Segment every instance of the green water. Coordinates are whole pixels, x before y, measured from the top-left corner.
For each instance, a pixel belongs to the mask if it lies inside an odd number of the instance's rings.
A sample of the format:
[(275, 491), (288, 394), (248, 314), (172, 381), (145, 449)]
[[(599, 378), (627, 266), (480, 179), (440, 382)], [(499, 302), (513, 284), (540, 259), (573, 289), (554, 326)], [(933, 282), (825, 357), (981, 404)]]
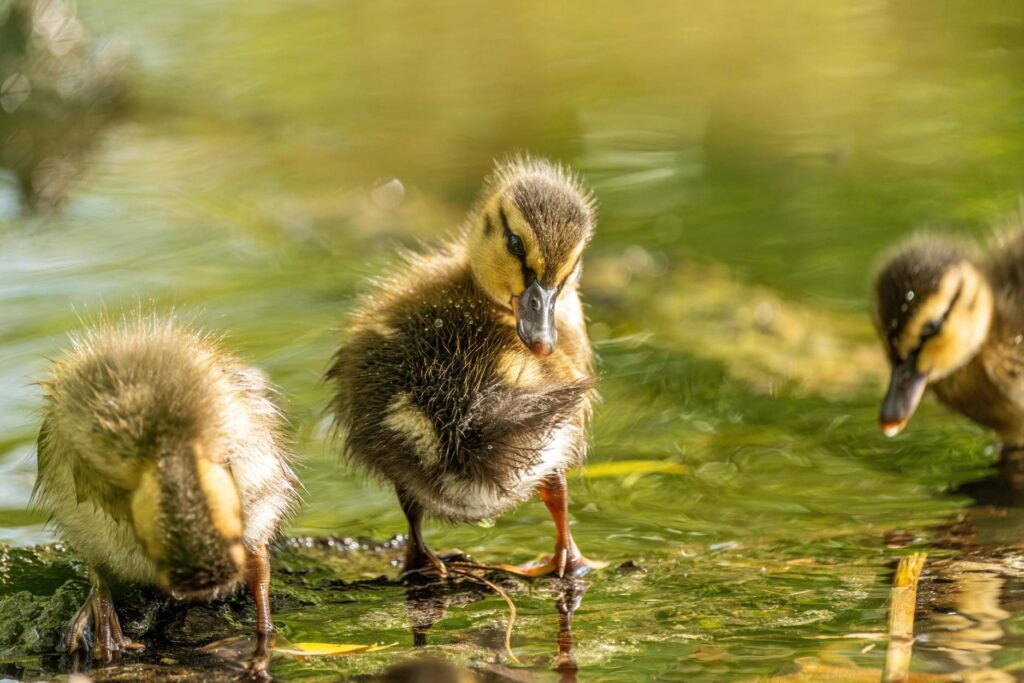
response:
[[(268, 371), (288, 396), (307, 494), (290, 534), (391, 537), (405, 528), (393, 495), (345, 469), (326, 440), (325, 389), (319, 382), (354, 298), (392, 261), (397, 247), (436, 238), (459, 225), (493, 159), (518, 148), (564, 160), (582, 172), (600, 201), (600, 226), (587, 258), (583, 292), (600, 358), (602, 403), (595, 415), (591, 463), (656, 459), (684, 465), (684, 473), (578, 473), (570, 479), (575, 534), (585, 553), (612, 563), (592, 578), (573, 623), (581, 680), (753, 680), (835, 667), (880, 671), (886, 645), (863, 635), (884, 632), (891, 568), (905, 550), (886, 548), (886, 533), (905, 531), (914, 547), (955, 562), (955, 553), (928, 547), (942, 526), (972, 503), (956, 486), (985, 476), (993, 460), (992, 436), (928, 403), (898, 440), (885, 441), (874, 423), (884, 364), (865, 313), (871, 266), (881, 249), (927, 226), (979, 237), (1018, 215), (1024, 159), (1024, 7), (1010, 2), (655, 2), (646, 4), (413, 2), (131, 3), (97, 0), (77, 8), (90, 34), (123, 40), (136, 63), (136, 107), (127, 121), (110, 130), (60, 216), (46, 220), (19, 217), (13, 186), (0, 183), (0, 540), (26, 546), (52, 539), (39, 514), (25, 512), (32, 484), (39, 395), (33, 385), (82, 319), (141, 306), (181, 312), (228, 336), (228, 343)], [(1024, 586), (1015, 554), (988, 564), (926, 573), (912, 669), (1013, 681), (1024, 660)], [(347, 588), (316, 606), (278, 608), (274, 619), (291, 641), (398, 642), (388, 652), (322, 662), (276, 658), (273, 671), (281, 677), (376, 672), (409, 653), (413, 641), (402, 587)], [(429, 648), (479, 671), (492, 661), (550, 680), (559, 620), (551, 591), (543, 585), (513, 595), (520, 612), (513, 644), (521, 665), (509, 663), (500, 650), (505, 604), (495, 596), (454, 604), (431, 632)], [(523, 561), (550, 549), (554, 530), (542, 505), (530, 502), (491, 527), (429, 525), (428, 538), (438, 550), (460, 549), (483, 561)], [(386, 554), (338, 566), (352, 580), (397, 572)], [(1013, 515), (989, 525), (999, 544), (1015, 541)], [(396, 207), (379, 187), (395, 177), (404, 189)], [(615, 570), (629, 560), (643, 571)]]

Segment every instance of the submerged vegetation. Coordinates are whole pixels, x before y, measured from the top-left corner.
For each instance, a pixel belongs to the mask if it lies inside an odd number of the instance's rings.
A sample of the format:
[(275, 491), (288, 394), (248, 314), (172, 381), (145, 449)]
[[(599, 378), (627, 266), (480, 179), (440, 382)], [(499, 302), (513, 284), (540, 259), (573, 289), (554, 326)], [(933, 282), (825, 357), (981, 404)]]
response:
[[(305, 502), (274, 556), (273, 610), (281, 642), (395, 646), (345, 657), (274, 656), (275, 677), (378, 677), (425, 653), (439, 670), (488, 680), (568, 678), (564, 636), (571, 617), (573, 657), (584, 680), (878, 680), (886, 663), (888, 604), (899, 557), (925, 550), (909, 670), (920, 680), (1015, 678), (1024, 653), (1019, 509), (972, 507), (996, 458), (991, 436), (926, 399), (905, 434), (886, 442), (876, 427), (886, 367), (866, 309), (875, 256), (901, 237), (925, 226), (979, 236), (1018, 216), (1024, 109), (1024, 8), (998, 1), (959, 6), (850, 0), (791, 3), (659, 2), (642, 12), (579, 1), (506, 7), (461, 2), (148, 4), (99, 0), (78, 6), (77, 18), (92, 36), (117, 36), (138, 62), (136, 108), (107, 130), (57, 215), (23, 218), (15, 169), (0, 186), (0, 666), (3, 674), (32, 679), (68, 670), (52, 646), (89, 587), (81, 563), (55, 546), (43, 516), (29, 508), (40, 395), (31, 385), (83, 320), (140, 305), (186, 312), (266, 370), (283, 389), (302, 459)], [(570, 475), (572, 530), (589, 556), (611, 563), (579, 585), (499, 579), (518, 609), (510, 660), (503, 650), (508, 605), (490, 589), (468, 580), (447, 591), (410, 589), (396, 582), (405, 524), (392, 494), (351, 473), (329, 447), (322, 373), (339, 342), (343, 317), (397, 250), (457, 229), (492, 160), (518, 148), (561, 159), (579, 168), (599, 199), (599, 222), (584, 265), (582, 290), (599, 359), (600, 392), (588, 465)], [(251, 631), (253, 615), (245, 597), (191, 608), (128, 589), (126, 630), (148, 645), (146, 654), (90, 675), (124, 680), (149, 672), (200, 679), (237, 676), (237, 655), (252, 645), (220, 640)], [(527, 503), (490, 525), (426, 527), (427, 542), (440, 553), (460, 551), (481, 562), (528, 561), (547, 546), (553, 529), (542, 504)], [(185, 638), (171, 639), (167, 626), (183, 623)], [(9, 18), (16, 3), (0, 1), (0, 17)]]

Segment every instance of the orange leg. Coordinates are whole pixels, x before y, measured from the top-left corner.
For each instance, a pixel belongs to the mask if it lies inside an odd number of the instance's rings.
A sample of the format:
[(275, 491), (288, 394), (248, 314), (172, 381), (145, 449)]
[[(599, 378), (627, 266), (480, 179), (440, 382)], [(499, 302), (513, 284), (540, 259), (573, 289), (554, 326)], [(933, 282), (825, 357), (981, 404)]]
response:
[(91, 591), (84, 604), (72, 621), (68, 629), (65, 641), (68, 654), (76, 656), (81, 645), (86, 642), (91, 617), (94, 644), (92, 650), (94, 658), (104, 663), (109, 663), (115, 653), (127, 650), (140, 650), (145, 647), (141, 644), (134, 643), (123, 635), (109, 589), (101, 576), (95, 571), (90, 571)]
[(555, 523), (556, 538), (554, 554), (545, 558), (539, 565), (531, 565), (520, 567), (509, 565), (500, 565), (501, 569), (521, 576), (536, 577), (554, 574), (559, 577), (570, 576), (581, 577), (593, 570), (605, 567), (607, 563), (588, 560), (579, 550), (573, 538), (569, 526), (567, 484), (563, 470), (558, 470), (542, 481), (539, 487), (539, 495), (549, 511)]
[(270, 569), (268, 549), (264, 546), (256, 550), (247, 550), (247, 558), (245, 576), (247, 585), (253, 596), (256, 607), (257, 625), (257, 642), (251, 667), (251, 672), (260, 674), (265, 673), (269, 667), (270, 649), (274, 628), (271, 618), (269, 599)]

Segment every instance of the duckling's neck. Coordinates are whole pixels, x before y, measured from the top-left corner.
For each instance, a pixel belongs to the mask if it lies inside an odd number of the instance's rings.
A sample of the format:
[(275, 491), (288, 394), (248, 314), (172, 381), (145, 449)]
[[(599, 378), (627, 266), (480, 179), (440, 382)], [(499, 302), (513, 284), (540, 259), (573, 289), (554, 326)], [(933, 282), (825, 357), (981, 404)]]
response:
[(936, 395), (943, 403), (980, 424), (996, 431), (1004, 442), (1024, 442), (1024, 415), (1015, 398), (1018, 378), (1008, 375), (1001, 375), (999, 371), (1019, 365), (1018, 348), (1013, 339), (1007, 337), (1006, 326), (999, 306), (994, 306), (991, 323), (979, 349), (967, 363), (932, 385)]

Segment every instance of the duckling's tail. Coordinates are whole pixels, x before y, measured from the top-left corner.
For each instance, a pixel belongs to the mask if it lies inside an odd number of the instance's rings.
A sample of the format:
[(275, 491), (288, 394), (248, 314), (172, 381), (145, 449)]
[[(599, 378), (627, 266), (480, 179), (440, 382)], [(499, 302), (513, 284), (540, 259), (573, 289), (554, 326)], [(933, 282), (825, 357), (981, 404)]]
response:
[(247, 557), (242, 542), (243, 525), (239, 493), (233, 477), (225, 467), (213, 461), (197, 446), (191, 444), (180, 448), (165, 449), (143, 473), (140, 485), (132, 497), (132, 518), (136, 531), (158, 569), (160, 583), (177, 597), (202, 598), (211, 597), (239, 582)]
[[(551, 389), (528, 389), (499, 386), (480, 394), (454, 434), (456, 441), (448, 451), (455, 454), (454, 468), (473, 478), (498, 483), (501, 487), (512, 488), (521, 473), (540, 464), (548, 447), (557, 439), (562, 428), (582, 430), (584, 426), (579, 418), (581, 407), (593, 390), (594, 382), (588, 379), (570, 383)], [(575, 465), (583, 458), (584, 452), (571, 451), (583, 440), (574, 439), (565, 445), (567, 451), (561, 454), (565, 466)]]

